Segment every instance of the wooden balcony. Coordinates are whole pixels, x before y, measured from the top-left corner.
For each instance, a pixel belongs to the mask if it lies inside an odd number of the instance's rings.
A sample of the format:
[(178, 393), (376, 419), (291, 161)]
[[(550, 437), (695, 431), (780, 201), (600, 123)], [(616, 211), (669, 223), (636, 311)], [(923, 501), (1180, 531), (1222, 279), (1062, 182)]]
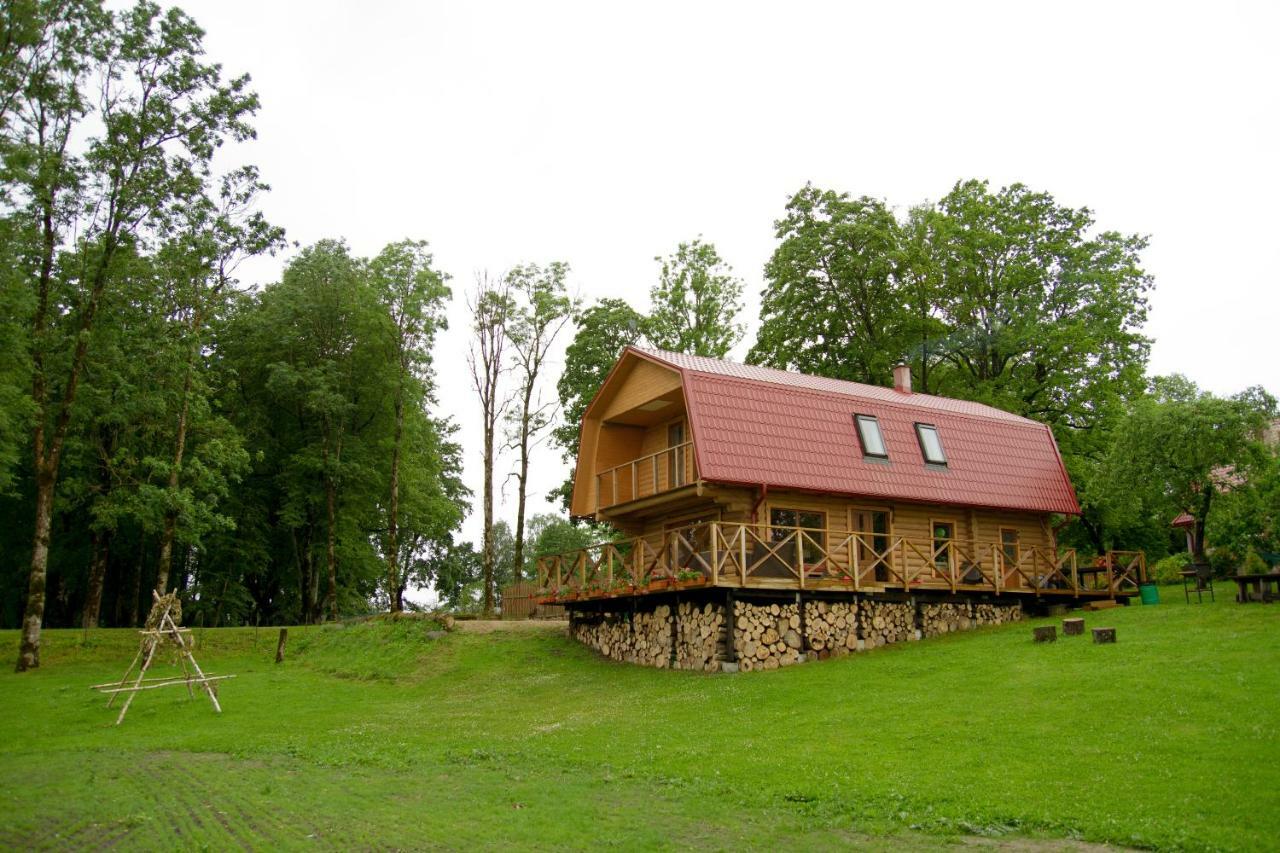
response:
[(538, 557), (538, 586), (558, 604), (583, 599), (663, 593), (671, 589), (711, 587), (867, 592), (914, 591), (1079, 598), (1111, 598), (1135, 595), (1147, 574), (1143, 552), (1110, 551), (1096, 563), (1080, 567), (1074, 549), (1051, 553), (1047, 548), (1010, 546), (995, 542), (925, 541), (865, 531), (772, 527), (760, 524), (709, 522), (652, 536), (600, 543), (578, 551)]
[(596, 495), (595, 507), (597, 511), (694, 484), (698, 480), (692, 440), (688, 441), (598, 472), (595, 477)]

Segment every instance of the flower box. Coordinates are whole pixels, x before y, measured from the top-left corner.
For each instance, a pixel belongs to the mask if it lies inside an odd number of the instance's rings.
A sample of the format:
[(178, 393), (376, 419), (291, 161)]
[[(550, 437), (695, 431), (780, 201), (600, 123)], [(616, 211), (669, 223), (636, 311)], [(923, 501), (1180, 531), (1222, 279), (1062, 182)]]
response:
[(673, 583), (672, 579), (668, 578), (652, 578), (648, 584), (648, 589), (651, 591), (659, 591), (669, 589)]
[(678, 588), (684, 589), (707, 586), (707, 580), (704, 576), (694, 579), (679, 580), (677, 583)]

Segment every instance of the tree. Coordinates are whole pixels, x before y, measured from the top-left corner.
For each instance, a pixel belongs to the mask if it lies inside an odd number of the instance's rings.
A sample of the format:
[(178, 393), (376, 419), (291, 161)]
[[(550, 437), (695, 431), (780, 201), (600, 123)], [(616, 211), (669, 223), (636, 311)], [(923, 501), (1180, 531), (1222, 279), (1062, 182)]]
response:
[(620, 535), (609, 525), (592, 523), (576, 524), (566, 518), (551, 513), (535, 514), (529, 521), (530, 548), (525, 567), (526, 575), (536, 578), (537, 557), (570, 553), (598, 543), (616, 540)]
[(447, 276), (435, 270), (425, 242), (406, 240), (386, 247), (369, 265), (373, 286), (390, 318), (388, 343), (395, 371), (395, 381), (393, 393), (394, 429), (391, 448), (387, 512), (387, 531), (383, 551), (387, 565), (387, 589), (392, 612), (402, 611), (405, 586), (402, 580), (399, 532), (401, 520), (401, 459), (405, 437), (406, 408), (426, 406), (433, 385), (430, 354), (437, 332), (447, 327), (443, 309), (451, 293), (446, 284)]
[(1104, 505), (1111, 521), (1123, 523), (1144, 514), (1167, 526), (1177, 514), (1186, 513), (1195, 520), (1191, 539), (1193, 558), (1198, 562), (1205, 562), (1206, 528), (1216, 496), (1246, 483), (1256, 471), (1263, 474), (1271, 454), (1259, 439), (1276, 410), (1276, 400), (1260, 388), (1253, 388), (1227, 399), (1199, 391), (1188, 379), (1176, 376), (1153, 379), (1151, 393), (1134, 404), (1126, 420), (1117, 428), (1107, 459)]
[(483, 585), (483, 613), (492, 615), (495, 604), (495, 545), (493, 528), (494, 476), (497, 425), (511, 401), (501, 386), (501, 380), (506, 368), (506, 349), (508, 342), (508, 326), (514, 307), (507, 278), (490, 279), (487, 274), (480, 274), (468, 299), (468, 310), (471, 316), (473, 334), (467, 358), (473, 386), (481, 402), (483, 431)]
[[(587, 407), (596, 394), (615, 363), (621, 350), (640, 341), (643, 335), (644, 317), (621, 299), (602, 299), (573, 315), (576, 332), (566, 351), (564, 369), (556, 383), (561, 412), (560, 423), (552, 431), (553, 441), (561, 448), (564, 461), (575, 466), (579, 450), (581, 422)], [(571, 500), (574, 476), (573, 471), (559, 489), (548, 495), (549, 502), (559, 500), (567, 513)]]
[(673, 351), (722, 359), (741, 339), (745, 330), (737, 320), (741, 310), (742, 282), (732, 275), (731, 269), (719, 256), (713, 244), (704, 241), (700, 237), (689, 243), (682, 242), (671, 256), (654, 258), (660, 265), (659, 283), (650, 290), (651, 312), (645, 326), (646, 335), (656, 347)]
[(518, 581), (524, 563), (526, 508), (530, 454), (552, 423), (553, 403), (542, 399), (540, 384), (541, 373), (555, 341), (572, 318), (574, 303), (567, 294), (565, 279), (569, 269), (567, 263), (553, 262), (544, 269), (534, 265), (518, 266), (508, 273), (507, 279), (513, 293), (518, 300), (510, 318), (509, 337), (518, 384), (517, 397), (520, 407), (511, 411), (509, 440), (518, 453), (516, 476), (518, 492), (516, 525), (514, 537), (513, 571)]
[(904, 256), (902, 231), (892, 212), (880, 201), (864, 197), (856, 199), (808, 185), (790, 199), (784, 218), (774, 223), (779, 243), (765, 269), (766, 286), (762, 296), (761, 321), (757, 339), (747, 358), (750, 363), (875, 384), (888, 382), (894, 365), (909, 349), (907, 299), (902, 283)]
[(224, 84), (219, 66), (203, 62), (202, 32), (186, 14), (144, 3), (117, 14), (105, 12), (94, 2), (38, 5), (36, 15), (52, 15), (33, 29), (44, 36), (19, 50), (23, 85), (0, 96), (6, 105), (4, 156), (6, 214), (19, 221), (26, 248), (19, 264), (35, 295), (25, 337), (30, 348), (33, 463), (36, 493), (32, 556), (18, 670), (38, 666), (54, 497), (63, 453), (75, 411), (75, 400), (89, 356), (88, 347), (101, 304), (114, 296), (117, 260), (122, 249), (168, 233), (179, 210), (203, 193), (213, 152), (225, 139), (244, 140), (253, 133), (246, 121), (258, 107), (245, 76)]

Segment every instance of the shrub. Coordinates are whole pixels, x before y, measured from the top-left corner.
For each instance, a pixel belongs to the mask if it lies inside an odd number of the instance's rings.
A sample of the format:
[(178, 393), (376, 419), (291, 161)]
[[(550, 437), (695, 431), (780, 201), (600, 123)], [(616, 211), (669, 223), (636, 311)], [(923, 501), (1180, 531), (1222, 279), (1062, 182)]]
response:
[(1264, 574), (1268, 572), (1269, 568), (1267, 564), (1257, 552), (1251, 549), (1247, 553), (1241, 565), (1241, 574)]
[(1150, 573), (1152, 579), (1158, 583), (1168, 583), (1180, 581), (1179, 572), (1185, 569), (1190, 563), (1190, 555), (1185, 552), (1179, 552), (1161, 559), (1152, 566)]

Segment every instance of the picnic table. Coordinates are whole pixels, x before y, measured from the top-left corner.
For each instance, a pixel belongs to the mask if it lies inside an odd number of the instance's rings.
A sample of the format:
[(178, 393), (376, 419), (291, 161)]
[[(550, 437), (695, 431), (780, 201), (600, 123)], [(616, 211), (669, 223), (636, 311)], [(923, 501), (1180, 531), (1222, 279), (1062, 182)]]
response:
[(1280, 573), (1273, 573), (1267, 574), (1238, 574), (1230, 577), (1237, 583), (1238, 590), (1236, 601), (1240, 603), (1247, 603), (1255, 598), (1250, 596), (1251, 591), (1259, 601), (1269, 602), (1280, 598)]

